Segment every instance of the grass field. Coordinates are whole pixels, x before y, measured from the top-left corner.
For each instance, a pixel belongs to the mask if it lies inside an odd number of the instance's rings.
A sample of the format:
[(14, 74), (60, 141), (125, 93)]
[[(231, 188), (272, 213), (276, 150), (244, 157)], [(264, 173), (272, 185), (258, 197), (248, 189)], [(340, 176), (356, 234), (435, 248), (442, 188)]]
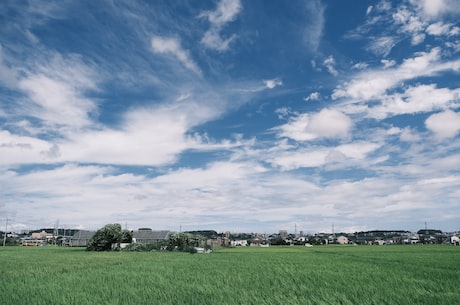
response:
[(209, 255), (165, 252), (140, 253), (134, 252), (86, 252), (80, 248), (41, 247), (37, 248), (13, 247), (0, 248), (0, 304), (47, 304), (198, 304), (202, 305), (237, 304), (367, 304), (451, 304), (460, 305), (460, 247), (447, 246), (329, 246), (308, 247), (286, 247), (218, 249)]

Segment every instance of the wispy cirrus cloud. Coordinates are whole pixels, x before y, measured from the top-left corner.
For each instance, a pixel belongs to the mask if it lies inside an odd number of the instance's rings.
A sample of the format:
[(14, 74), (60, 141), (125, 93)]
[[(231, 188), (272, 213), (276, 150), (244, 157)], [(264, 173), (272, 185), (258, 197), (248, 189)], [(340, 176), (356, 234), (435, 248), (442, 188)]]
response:
[[(445, 15), (455, 15), (460, 13), (460, 6), (456, 1), (446, 0), (428, 0), (424, 1), (408, 0), (397, 3), (393, 3), (389, 1), (381, 1), (376, 5), (368, 7), (366, 22), (355, 29), (347, 33), (345, 37), (351, 39), (362, 39), (369, 40), (366, 50), (378, 56), (389, 56), (394, 47), (409, 38), (411, 45), (415, 46), (423, 43), (428, 35), (436, 36), (441, 34), (448, 35), (457, 35), (458, 30), (450, 23), (443, 20)], [(375, 33), (376, 25), (379, 25), (385, 29)]]
[(201, 71), (197, 64), (193, 61), (189, 52), (182, 48), (181, 44), (179, 39), (175, 38), (155, 36), (151, 40), (151, 44), (153, 52), (161, 54), (171, 55), (177, 59), (182, 65), (191, 71), (201, 76)]
[[(42, 126), (53, 129), (58, 128), (83, 128), (92, 122), (91, 116), (97, 116), (98, 106), (96, 100), (87, 97), (88, 93), (96, 92), (103, 76), (95, 71), (91, 66), (83, 62), (79, 56), (73, 55), (63, 56), (55, 52), (49, 52), (40, 55), (23, 65), (19, 65), (15, 62), (8, 61), (8, 69), (3, 70), (3, 76), (0, 80), (13, 91), (23, 95), (23, 98), (14, 100), (16, 107), (9, 107), (8, 113), (17, 117), (38, 120)], [(6, 66), (4, 61), (1, 65)]]
[(202, 44), (208, 48), (223, 52), (227, 50), (232, 42), (237, 38), (236, 33), (227, 38), (223, 38), (221, 32), (223, 27), (228, 23), (234, 21), (236, 17), (240, 12), (242, 8), (240, 0), (221, 0), (214, 11), (207, 11), (203, 12), (198, 16), (203, 18), (207, 18), (210, 23), (210, 27), (205, 33), (201, 41)]
[(306, 8), (306, 18), (307, 20), (303, 34), (304, 43), (308, 48), (311, 52), (317, 52), (320, 46), (323, 35), (324, 28), (326, 21), (324, 15), (326, 9), (322, 2), (317, 0), (305, 2)]

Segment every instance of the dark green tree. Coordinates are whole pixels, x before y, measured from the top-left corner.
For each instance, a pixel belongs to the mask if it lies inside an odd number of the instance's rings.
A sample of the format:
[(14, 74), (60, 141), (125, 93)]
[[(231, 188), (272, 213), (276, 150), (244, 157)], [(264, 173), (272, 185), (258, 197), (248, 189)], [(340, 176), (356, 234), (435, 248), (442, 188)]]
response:
[(133, 233), (130, 231), (126, 230), (122, 230), (121, 234), (121, 238), (120, 242), (123, 243), (131, 243), (133, 238)]
[(126, 230), (122, 230), (121, 224), (107, 224), (102, 228), (98, 230), (88, 243), (86, 250), (89, 251), (107, 251), (112, 250), (112, 245), (117, 244), (121, 242), (131, 242), (132, 238), (132, 233)]
[(196, 235), (189, 233), (175, 233), (171, 235), (170, 234), (167, 250), (172, 251), (174, 250), (195, 253), (195, 247), (197, 247), (204, 243), (205, 239), (202, 235)]

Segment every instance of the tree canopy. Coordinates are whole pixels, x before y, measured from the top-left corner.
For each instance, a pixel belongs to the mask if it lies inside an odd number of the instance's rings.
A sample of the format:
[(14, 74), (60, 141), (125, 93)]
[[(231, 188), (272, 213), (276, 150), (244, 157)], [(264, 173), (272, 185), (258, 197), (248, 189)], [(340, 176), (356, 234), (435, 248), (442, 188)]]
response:
[(107, 224), (102, 228), (97, 231), (88, 243), (86, 250), (89, 251), (108, 251), (112, 249), (112, 244), (118, 244), (124, 242), (128, 243), (132, 241), (132, 233), (127, 230), (122, 230), (121, 224)]

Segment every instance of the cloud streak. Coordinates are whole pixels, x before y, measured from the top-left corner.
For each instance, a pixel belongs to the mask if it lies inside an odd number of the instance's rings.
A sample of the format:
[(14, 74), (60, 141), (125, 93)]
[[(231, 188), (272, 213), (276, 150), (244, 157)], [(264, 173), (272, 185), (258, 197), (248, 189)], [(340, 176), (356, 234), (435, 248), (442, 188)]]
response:
[(153, 52), (160, 54), (170, 55), (174, 57), (185, 67), (196, 74), (201, 75), (201, 71), (197, 64), (191, 59), (189, 52), (183, 49), (180, 42), (177, 38), (162, 37), (158, 36), (154, 36), (151, 41), (151, 44)]

